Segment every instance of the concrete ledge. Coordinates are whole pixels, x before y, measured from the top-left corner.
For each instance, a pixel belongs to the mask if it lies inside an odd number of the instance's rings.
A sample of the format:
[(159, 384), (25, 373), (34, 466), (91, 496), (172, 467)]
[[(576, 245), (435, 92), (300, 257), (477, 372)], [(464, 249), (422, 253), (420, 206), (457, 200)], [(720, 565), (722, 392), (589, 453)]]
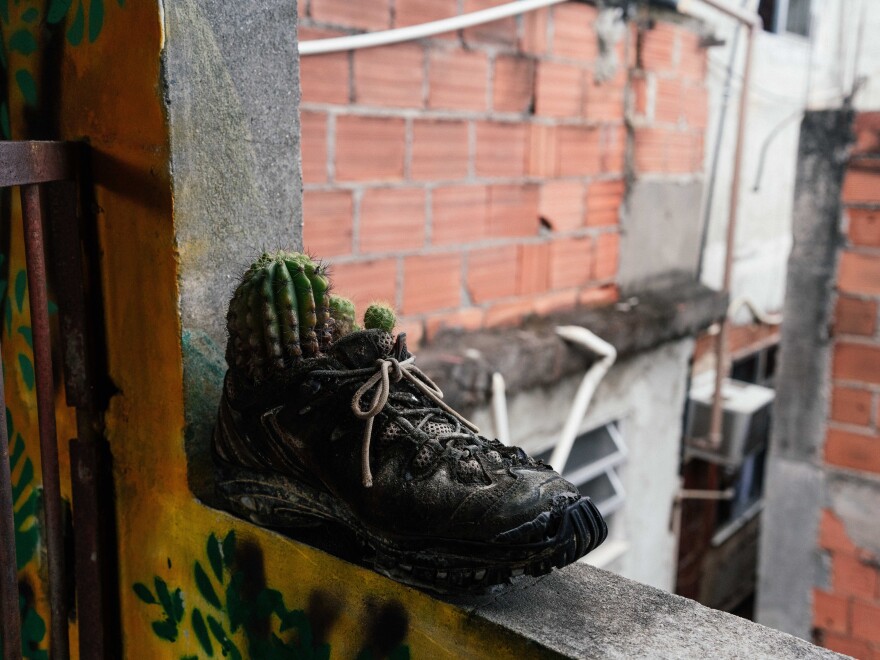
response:
[(618, 576), (584, 564), (577, 564), (532, 582), (524, 582), (500, 595), (479, 601), (458, 600), (453, 602), (474, 616), (484, 619), (563, 657), (585, 658), (838, 658), (842, 656), (795, 637), (754, 623), (739, 617), (705, 607), (695, 602)]
[(418, 365), (435, 380), (446, 393), (451, 406), (465, 410), (487, 403), (490, 399), (492, 374), (497, 371), (504, 375), (508, 394), (554, 384), (562, 378), (584, 372), (592, 362), (592, 357), (572, 348), (555, 334), (554, 327), (561, 325), (584, 326), (614, 345), (621, 357), (648, 350), (671, 341), (696, 335), (724, 316), (727, 304), (727, 297), (694, 281), (631, 296), (628, 302), (589, 308), (580, 308), (543, 317), (528, 317), (521, 327), (489, 329), (474, 332), (450, 331), (441, 334), (418, 353)]

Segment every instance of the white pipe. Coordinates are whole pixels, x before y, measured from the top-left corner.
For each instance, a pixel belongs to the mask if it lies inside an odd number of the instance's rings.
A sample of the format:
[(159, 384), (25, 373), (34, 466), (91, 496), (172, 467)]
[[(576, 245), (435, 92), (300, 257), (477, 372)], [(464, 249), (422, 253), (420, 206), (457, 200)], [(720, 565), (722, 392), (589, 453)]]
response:
[(492, 406), (495, 431), (497, 439), (507, 446), (511, 446), (508, 411), (507, 406), (505, 381), (501, 373), (495, 372), (492, 377)]
[(568, 0), (517, 0), (506, 4), (449, 18), (406, 27), (370, 33), (299, 42), (299, 55), (303, 56), (361, 49), (410, 41), (475, 26), (526, 13), (561, 3)]
[(558, 473), (562, 474), (586, 411), (598, 385), (617, 358), (616, 348), (585, 328), (576, 326), (562, 326), (556, 328), (557, 334), (566, 340), (581, 346), (594, 353), (600, 355), (601, 359), (594, 363), (586, 373), (579, 387), (559, 440), (554, 449), (549, 462)]
[(759, 308), (751, 298), (744, 296), (735, 299), (729, 304), (727, 312), (727, 318), (732, 318), (740, 308), (744, 306), (748, 308), (753, 317), (761, 323), (767, 325), (775, 326), (782, 324), (783, 318), (782, 313), (769, 313)]

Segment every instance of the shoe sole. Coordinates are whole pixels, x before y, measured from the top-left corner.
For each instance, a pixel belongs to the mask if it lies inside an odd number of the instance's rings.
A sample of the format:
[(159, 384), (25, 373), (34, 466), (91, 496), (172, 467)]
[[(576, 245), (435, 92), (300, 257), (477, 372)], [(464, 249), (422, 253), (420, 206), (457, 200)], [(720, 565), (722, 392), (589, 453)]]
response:
[(360, 522), (345, 504), (329, 493), (298, 480), (256, 472), (224, 464), (218, 474), (217, 493), (231, 512), (258, 525), (284, 531), (335, 523), (349, 529), (367, 551), (362, 558), (362, 563), (399, 582), (445, 594), (481, 593), (494, 586), (504, 584), (521, 575), (541, 576), (576, 561), (600, 545), (607, 537), (607, 526), (598, 510), (589, 498), (585, 497), (569, 505), (551, 520), (545, 513), (541, 521), (545, 529), (552, 529), (551, 535), (530, 543), (513, 544), (392, 536), (376, 532)]

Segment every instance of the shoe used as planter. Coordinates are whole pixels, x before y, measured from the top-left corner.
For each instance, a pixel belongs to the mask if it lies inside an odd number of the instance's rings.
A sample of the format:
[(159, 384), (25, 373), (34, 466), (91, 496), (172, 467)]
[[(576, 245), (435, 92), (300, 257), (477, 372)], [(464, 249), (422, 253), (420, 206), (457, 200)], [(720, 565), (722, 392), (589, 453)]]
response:
[(542, 575), (577, 560), (602, 543), (608, 531), (594, 504), (548, 466), (527, 456), (523, 451), (480, 436), (474, 426), (442, 401), (442, 393), (415, 365), (402, 334), (396, 336), (383, 329), (355, 330), (333, 340), (331, 328), (319, 349), (293, 360), (279, 360), (279, 370), (259, 380), (230, 360), (214, 436), (218, 496), (231, 511), (262, 526), (289, 529), (333, 523), (351, 530), (363, 546), (362, 561), (396, 580), (442, 592), (477, 591), (519, 575)]

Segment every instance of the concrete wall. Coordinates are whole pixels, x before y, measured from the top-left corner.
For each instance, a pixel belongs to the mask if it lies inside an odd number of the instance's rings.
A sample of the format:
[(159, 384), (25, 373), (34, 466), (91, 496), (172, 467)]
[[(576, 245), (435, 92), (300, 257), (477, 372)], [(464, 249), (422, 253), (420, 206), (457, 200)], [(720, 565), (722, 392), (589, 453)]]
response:
[[(607, 544), (617, 541), (627, 545), (625, 552), (610, 564), (603, 566), (626, 577), (663, 589), (672, 590), (674, 586), (676, 542), (669, 527), (671, 506), (678, 487), (678, 466), (686, 377), (693, 346), (692, 340), (681, 340), (616, 363), (601, 384), (579, 429), (584, 432), (611, 421), (619, 420), (621, 433), (629, 451), (628, 461), (618, 470), (626, 492), (626, 504), (612, 516)], [(554, 445), (559, 436), (581, 377), (562, 380), (557, 387), (521, 392), (508, 401), (512, 441), (533, 455)], [(483, 429), (490, 433), (494, 427), (491, 409), (484, 407), (473, 412), (470, 417)]]

